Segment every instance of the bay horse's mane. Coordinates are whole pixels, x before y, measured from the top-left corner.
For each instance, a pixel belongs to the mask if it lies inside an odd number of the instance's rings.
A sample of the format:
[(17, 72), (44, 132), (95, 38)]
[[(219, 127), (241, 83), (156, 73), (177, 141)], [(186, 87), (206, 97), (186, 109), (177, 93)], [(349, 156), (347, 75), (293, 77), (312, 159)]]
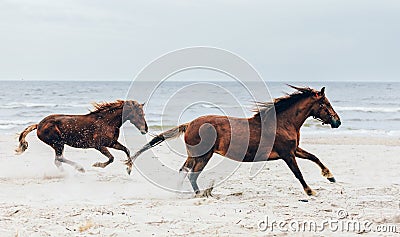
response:
[(286, 93), (286, 95), (282, 97), (276, 98), (271, 102), (255, 102), (256, 104), (256, 108), (252, 111), (257, 113), (253, 117), (260, 116), (260, 113), (268, 113), (273, 107), (274, 109), (276, 114), (278, 114), (287, 109), (292, 105), (298, 101), (304, 98), (306, 98), (314, 94), (315, 94), (315, 92), (312, 88), (306, 87), (296, 87), (291, 85), (287, 85), (290, 87), (294, 89), (296, 89), (296, 91), (290, 94)]
[(125, 101), (121, 100), (118, 100), (114, 102), (113, 102), (93, 103), (92, 105), (94, 106), (94, 110), (92, 110), (91, 109), (90, 114), (92, 114), (98, 113), (110, 110), (123, 108)]

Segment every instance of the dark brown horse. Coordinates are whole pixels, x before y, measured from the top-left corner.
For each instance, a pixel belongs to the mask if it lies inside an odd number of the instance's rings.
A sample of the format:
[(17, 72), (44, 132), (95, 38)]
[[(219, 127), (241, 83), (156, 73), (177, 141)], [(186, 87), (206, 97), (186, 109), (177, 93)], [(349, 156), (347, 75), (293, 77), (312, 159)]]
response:
[[(145, 151), (165, 140), (177, 137), (184, 132), (188, 157), (180, 171), (187, 175), (189, 179), (196, 196), (210, 196), (212, 188), (208, 189), (201, 194), (197, 184), (197, 178), (215, 152), (236, 161), (251, 162), (283, 159), (301, 184), (308, 195), (316, 194), (305, 182), (297, 164), (295, 157), (307, 159), (316, 163), (322, 169), (322, 175), (330, 181), (335, 182), (334, 177), (326, 166), (322, 164), (316, 156), (304, 150), (299, 147), (300, 128), (308, 117), (312, 116), (326, 124), (330, 124), (332, 128), (338, 128), (341, 124), (339, 117), (332, 107), (325, 95), (325, 87), (320, 92), (309, 88), (292, 87), (298, 92), (279, 98), (275, 99), (273, 103), (260, 103), (261, 107), (252, 118), (238, 118), (212, 115), (200, 117), (192, 121), (169, 130), (155, 137), (132, 157), (131, 161)], [(214, 130), (215, 135), (207, 136), (207, 130)], [(231, 139), (237, 136), (235, 144), (231, 144)], [(241, 135), (246, 133), (246, 129), (250, 132), (248, 137)], [(267, 139), (272, 133), (274, 139)], [(263, 143), (263, 138), (271, 143)], [(276, 118), (276, 124), (270, 122)]]
[(52, 147), (55, 151), (55, 165), (62, 170), (61, 163), (64, 162), (74, 167), (81, 172), (85, 171), (82, 166), (63, 157), (64, 145), (68, 145), (77, 148), (95, 148), (109, 158), (105, 163), (97, 162), (93, 166), (103, 168), (113, 162), (114, 158), (107, 148), (112, 148), (124, 151), (129, 159), (130, 153), (128, 149), (117, 141), (122, 124), (128, 120), (138, 128), (142, 134), (147, 133), (148, 129), (144, 116), (143, 109), (143, 105), (135, 101), (125, 101), (119, 100), (112, 103), (106, 103), (94, 104), (95, 110), (86, 115), (51, 115), (45, 118), (38, 124), (32, 125), (25, 129), (19, 136), (19, 146), (16, 150), (17, 154), (21, 154), (28, 148), (28, 144), (25, 139), (28, 133), (36, 129), (38, 138), (45, 143)]

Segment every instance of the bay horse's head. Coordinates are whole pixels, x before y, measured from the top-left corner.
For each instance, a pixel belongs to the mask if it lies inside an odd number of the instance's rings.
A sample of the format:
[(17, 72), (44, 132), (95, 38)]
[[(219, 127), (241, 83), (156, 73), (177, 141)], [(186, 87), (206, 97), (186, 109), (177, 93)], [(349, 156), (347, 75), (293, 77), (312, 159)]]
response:
[(132, 124), (136, 126), (139, 131), (143, 134), (145, 134), (148, 132), (148, 128), (143, 110), (144, 103), (142, 104), (141, 104), (136, 101), (129, 100), (124, 102), (123, 112), (124, 114), (124, 118), (125, 120), (129, 120)]
[(325, 87), (323, 87), (320, 91), (312, 90), (312, 98), (314, 101), (314, 103), (311, 109), (311, 113), (310, 115), (317, 119), (321, 120), (323, 124), (330, 124), (332, 128), (338, 128), (341, 124), (340, 118), (331, 105), (328, 99), (325, 95)]

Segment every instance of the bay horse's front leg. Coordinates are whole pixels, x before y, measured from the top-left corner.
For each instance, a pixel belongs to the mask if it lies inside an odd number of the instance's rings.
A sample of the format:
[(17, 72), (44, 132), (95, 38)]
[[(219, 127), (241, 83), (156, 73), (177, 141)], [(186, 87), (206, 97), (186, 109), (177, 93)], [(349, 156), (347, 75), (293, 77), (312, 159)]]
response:
[(311, 196), (312, 195), (316, 195), (316, 192), (311, 189), (306, 183), (299, 168), (295, 159), (295, 156), (289, 156), (285, 158), (283, 158), (283, 159), (289, 167), (294, 174), (297, 179), (299, 180), (303, 187), (303, 188), (307, 195)]
[(297, 147), (296, 150), (296, 156), (300, 158), (307, 159), (314, 162), (315, 163), (320, 167), (322, 172), (322, 176), (326, 177), (330, 182), (336, 182), (335, 178), (334, 177), (328, 168), (314, 155), (304, 150), (299, 147)]
[(109, 152), (107, 148), (103, 146), (104, 147), (97, 148), (95, 148), (101, 152), (101, 153), (107, 157), (108, 157), (109, 160), (103, 163), (101, 162), (97, 162), (93, 164), (93, 167), (99, 167), (104, 168), (108, 165), (113, 162), (114, 158), (112, 154)]

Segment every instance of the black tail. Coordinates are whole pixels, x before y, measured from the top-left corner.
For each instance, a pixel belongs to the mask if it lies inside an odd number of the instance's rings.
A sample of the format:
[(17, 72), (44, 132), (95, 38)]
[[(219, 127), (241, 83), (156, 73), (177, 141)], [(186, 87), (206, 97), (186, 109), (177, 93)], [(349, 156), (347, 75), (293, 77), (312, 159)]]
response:
[(179, 137), (179, 136), (185, 132), (187, 127), (188, 127), (188, 124), (182, 124), (158, 135), (151, 140), (151, 141), (146, 144), (138, 151), (132, 156), (130, 158), (131, 161), (136, 159), (139, 155), (155, 146), (156, 146), (166, 140), (168, 140)]

